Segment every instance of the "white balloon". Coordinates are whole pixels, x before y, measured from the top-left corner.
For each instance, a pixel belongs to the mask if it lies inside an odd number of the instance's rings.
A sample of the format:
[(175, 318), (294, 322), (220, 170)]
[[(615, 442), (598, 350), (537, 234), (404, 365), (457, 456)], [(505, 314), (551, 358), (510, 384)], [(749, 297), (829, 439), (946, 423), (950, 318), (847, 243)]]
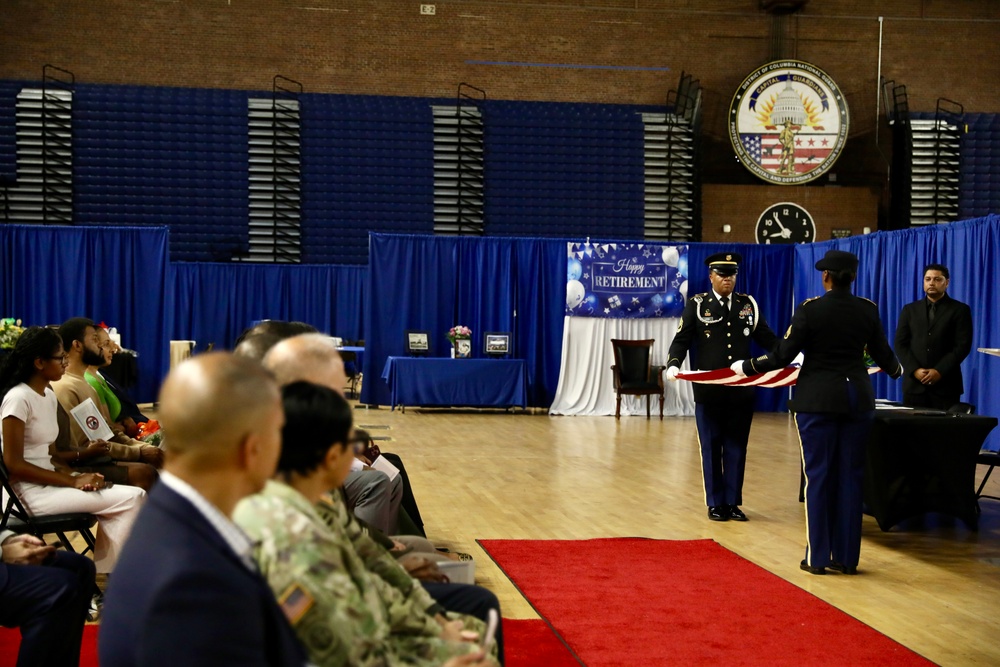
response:
[(682, 296), (686, 298), (687, 297), (688, 285), (688, 281), (686, 280), (681, 283), (679, 290)]
[(574, 309), (582, 303), (585, 295), (585, 287), (580, 281), (572, 280), (567, 282), (567, 308)]
[(675, 246), (664, 246), (662, 252), (662, 261), (668, 266), (676, 267), (678, 265), (679, 253)]

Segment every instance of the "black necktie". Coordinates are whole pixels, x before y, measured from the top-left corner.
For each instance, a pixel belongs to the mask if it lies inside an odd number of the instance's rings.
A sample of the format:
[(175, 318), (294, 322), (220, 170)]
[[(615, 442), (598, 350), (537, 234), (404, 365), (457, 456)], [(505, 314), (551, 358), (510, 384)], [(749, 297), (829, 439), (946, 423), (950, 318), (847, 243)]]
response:
[(728, 297), (723, 300), (723, 302), (725, 309), (727, 315), (729, 315), (731, 311), (730, 302), (731, 297)]
[(936, 302), (931, 302), (929, 309), (928, 318), (929, 324), (933, 324), (935, 319), (936, 309)]

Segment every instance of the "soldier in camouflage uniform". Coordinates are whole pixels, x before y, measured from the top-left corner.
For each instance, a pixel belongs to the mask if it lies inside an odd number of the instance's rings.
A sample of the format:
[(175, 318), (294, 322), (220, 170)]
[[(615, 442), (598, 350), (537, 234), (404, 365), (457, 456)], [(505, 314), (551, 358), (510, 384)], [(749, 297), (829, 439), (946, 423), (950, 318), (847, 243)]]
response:
[(240, 502), (233, 519), (256, 541), (255, 559), (314, 663), (321, 665), (391, 666), (396, 665), (493, 665), (489, 659), (451, 660), (477, 651), (476, 645), (457, 640), (461, 629), (483, 633), (483, 623), (471, 617), (446, 616), (425, 590), (401, 568), (383, 548), (359, 540), (363, 554), (358, 552), (339, 515), (347, 510), (335, 495), (325, 495), (321, 513), (316, 504), (324, 490), (339, 485), (353, 455), (347, 443), (352, 418), (349, 405), (332, 390), (301, 382), (283, 388), (286, 417), (281, 458), (278, 465), (279, 481), (269, 482), (262, 493)]

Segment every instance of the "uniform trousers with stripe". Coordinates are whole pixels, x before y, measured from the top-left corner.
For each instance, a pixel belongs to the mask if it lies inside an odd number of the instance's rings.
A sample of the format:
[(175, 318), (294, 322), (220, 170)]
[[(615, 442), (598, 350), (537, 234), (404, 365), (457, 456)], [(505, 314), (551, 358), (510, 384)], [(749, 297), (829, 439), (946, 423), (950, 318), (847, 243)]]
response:
[(695, 414), (701, 451), (706, 506), (742, 505), (742, 494), (748, 441), (754, 410), (754, 401), (737, 401), (733, 403), (696, 403)]
[(805, 505), (807, 532), (806, 563), (812, 567), (826, 567), (833, 561), (849, 567), (856, 567), (859, 561), (861, 540), (864, 468), (867, 444), (874, 419), (874, 410), (845, 413), (816, 413), (798, 412), (795, 417), (800, 437), (805, 477)]

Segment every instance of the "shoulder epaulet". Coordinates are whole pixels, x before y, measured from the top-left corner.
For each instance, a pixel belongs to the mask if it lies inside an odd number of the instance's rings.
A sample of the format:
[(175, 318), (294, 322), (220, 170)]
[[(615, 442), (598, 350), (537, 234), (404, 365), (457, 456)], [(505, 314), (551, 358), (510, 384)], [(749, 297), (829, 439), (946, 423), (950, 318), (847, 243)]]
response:
[(801, 306), (806, 304), (812, 301), (819, 299), (821, 297), (812, 297), (803, 301), (800, 305)]
[(707, 296), (707, 292), (705, 293), (701, 293), (697, 294), (692, 297), (691, 298), (696, 302), (700, 304)]
[(867, 298), (863, 297), (858, 297), (865, 301), (866, 301), (877, 307), (877, 303)]

